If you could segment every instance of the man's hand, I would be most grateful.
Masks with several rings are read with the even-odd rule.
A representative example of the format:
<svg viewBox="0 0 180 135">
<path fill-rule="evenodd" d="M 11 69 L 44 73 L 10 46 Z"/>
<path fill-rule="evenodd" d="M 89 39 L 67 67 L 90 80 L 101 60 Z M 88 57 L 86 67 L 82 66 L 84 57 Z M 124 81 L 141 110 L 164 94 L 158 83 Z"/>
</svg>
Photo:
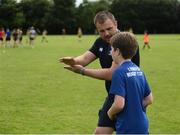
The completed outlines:
<svg viewBox="0 0 180 135">
<path fill-rule="evenodd" d="M 84 67 L 80 65 L 74 65 L 70 66 L 64 66 L 64 68 L 74 72 L 80 74 L 80 72 Z"/>
<path fill-rule="evenodd" d="M 62 57 L 64 58 L 61 58 L 60 57 L 59 62 L 63 63 L 67 65 L 70 65 L 71 66 L 76 64 L 74 58 L 72 57 Z"/>
</svg>

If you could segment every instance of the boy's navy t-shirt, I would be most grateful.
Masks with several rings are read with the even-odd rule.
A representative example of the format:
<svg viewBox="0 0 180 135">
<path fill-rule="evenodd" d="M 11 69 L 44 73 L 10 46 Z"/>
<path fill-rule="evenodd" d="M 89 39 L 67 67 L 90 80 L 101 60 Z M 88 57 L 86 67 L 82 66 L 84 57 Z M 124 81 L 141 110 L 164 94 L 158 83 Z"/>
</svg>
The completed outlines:
<svg viewBox="0 0 180 135">
<path fill-rule="evenodd" d="M 116 131 L 117 134 L 148 134 L 148 120 L 146 114 L 145 108 L 143 106 L 143 99 L 151 93 L 150 89 L 145 77 L 144 73 L 140 70 L 140 68 L 130 61 L 126 61 L 115 70 L 112 77 L 112 81 L 110 91 L 110 95 L 118 95 L 124 97 L 125 101 L 125 105 L 122 111 L 117 114 Z"/>
</svg>

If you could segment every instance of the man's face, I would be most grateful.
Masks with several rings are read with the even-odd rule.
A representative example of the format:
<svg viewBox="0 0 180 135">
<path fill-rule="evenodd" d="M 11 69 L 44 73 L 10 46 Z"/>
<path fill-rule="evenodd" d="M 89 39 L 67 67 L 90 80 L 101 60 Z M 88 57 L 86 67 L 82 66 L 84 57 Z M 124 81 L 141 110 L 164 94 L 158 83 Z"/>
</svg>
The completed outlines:
<svg viewBox="0 0 180 135">
<path fill-rule="evenodd" d="M 104 40 L 109 43 L 110 42 L 110 38 L 118 31 L 117 27 L 117 23 L 112 21 L 113 20 L 108 19 L 103 23 L 101 24 L 97 22 L 96 26 L 97 30 L 99 33 L 100 37 Z"/>
</svg>

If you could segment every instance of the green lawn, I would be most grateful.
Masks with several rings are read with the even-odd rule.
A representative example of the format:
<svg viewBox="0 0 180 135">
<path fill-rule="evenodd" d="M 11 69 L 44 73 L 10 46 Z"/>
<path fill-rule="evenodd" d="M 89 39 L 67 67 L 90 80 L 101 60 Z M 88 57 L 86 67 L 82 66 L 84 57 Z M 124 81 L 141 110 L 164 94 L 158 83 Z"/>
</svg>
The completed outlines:
<svg viewBox="0 0 180 135">
<path fill-rule="evenodd" d="M 73 73 L 63 69 L 63 64 L 59 64 L 58 59 L 64 56 L 76 56 L 82 53 L 88 49 L 96 38 L 95 36 L 83 36 L 82 41 L 78 41 L 77 36 L 48 36 L 49 43 L 40 43 L 41 37 L 37 38 L 35 48 L 32 48 L 25 44 L 24 47 L 14 48 L 4 48 L 0 45 L 0 129 L 0 133 L 24 133 L 26 134 L 31 133 L 35 134 L 44 133 L 50 134 L 69 133 L 83 134 L 92 133 L 96 125 L 98 116 L 97 114 L 106 94 L 103 81 L 96 80 Z M 180 35 L 150 35 L 150 44 L 152 48 L 151 50 L 142 50 L 143 40 L 143 35 L 136 35 L 140 45 L 141 61 L 141 67 L 145 73 L 152 89 L 154 97 L 154 102 L 148 110 L 148 115 L 150 123 L 150 133 L 166 133 L 170 134 L 175 133 L 180 133 L 180 67 Z M 98 60 L 96 62 L 90 65 L 90 67 L 99 68 Z"/>
</svg>

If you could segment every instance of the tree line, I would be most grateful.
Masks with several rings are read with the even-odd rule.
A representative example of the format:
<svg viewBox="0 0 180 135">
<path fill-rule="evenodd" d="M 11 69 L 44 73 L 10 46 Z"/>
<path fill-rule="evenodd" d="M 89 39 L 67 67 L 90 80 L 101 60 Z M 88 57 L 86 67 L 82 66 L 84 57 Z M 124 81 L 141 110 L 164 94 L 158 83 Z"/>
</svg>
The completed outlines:
<svg viewBox="0 0 180 135">
<path fill-rule="evenodd" d="M 132 28 L 135 33 L 142 33 L 145 29 L 152 33 L 180 33 L 180 0 L 101 0 L 94 2 L 89 2 L 88 0 L 84 0 L 77 8 L 75 4 L 75 0 L 21 0 L 18 4 L 16 0 L 0 0 L 0 27 L 9 28 L 13 28 L 20 27 L 26 29 L 32 26 L 36 28 L 40 31 L 45 29 L 51 34 L 61 34 L 63 27 L 68 34 L 73 34 L 77 33 L 77 28 L 80 27 L 82 28 L 84 34 L 94 34 L 95 30 L 95 27 L 93 23 L 93 19 L 95 15 L 98 11 L 104 10 L 108 10 L 112 12 L 115 16 L 118 22 L 119 29 L 123 31 Z"/>
</svg>

